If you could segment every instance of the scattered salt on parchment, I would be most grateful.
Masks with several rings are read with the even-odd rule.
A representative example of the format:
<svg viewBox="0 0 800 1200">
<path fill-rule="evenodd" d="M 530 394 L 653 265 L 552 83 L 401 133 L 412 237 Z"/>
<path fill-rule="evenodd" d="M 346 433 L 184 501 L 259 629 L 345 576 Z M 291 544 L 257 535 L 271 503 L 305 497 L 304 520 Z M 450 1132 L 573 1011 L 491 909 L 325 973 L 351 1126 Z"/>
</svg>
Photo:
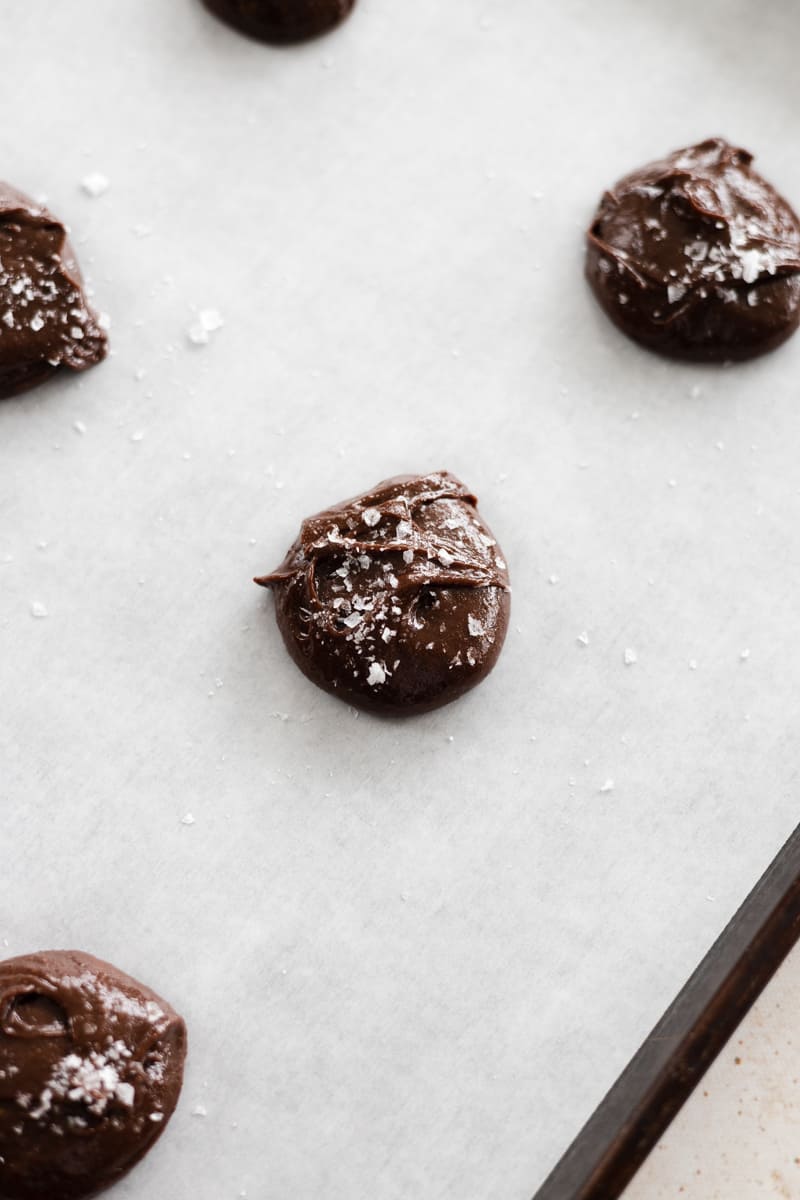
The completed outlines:
<svg viewBox="0 0 800 1200">
<path fill-rule="evenodd" d="M 84 177 L 81 182 L 82 190 L 91 197 L 96 198 L 107 192 L 110 186 L 110 181 L 107 176 L 100 172 L 92 172 Z"/>
<path fill-rule="evenodd" d="M 223 327 L 224 320 L 220 312 L 215 309 L 201 309 L 197 315 L 197 319 L 188 327 L 187 336 L 191 344 L 200 346 L 209 343 L 210 335 Z"/>
</svg>

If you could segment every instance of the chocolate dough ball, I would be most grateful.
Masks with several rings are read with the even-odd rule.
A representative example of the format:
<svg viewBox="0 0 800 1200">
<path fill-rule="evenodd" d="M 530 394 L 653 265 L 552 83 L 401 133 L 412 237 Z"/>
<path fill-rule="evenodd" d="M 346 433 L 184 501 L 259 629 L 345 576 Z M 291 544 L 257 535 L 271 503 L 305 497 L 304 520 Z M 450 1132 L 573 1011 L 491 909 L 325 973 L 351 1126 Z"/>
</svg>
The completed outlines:
<svg viewBox="0 0 800 1200">
<path fill-rule="evenodd" d="M 345 20 L 354 6 L 356 0 L 203 0 L 208 9 L 231 26 L 256 39 L 275 44 L 288 44 L 304 41 L 329 32 Z"/>
<path fill-rule="evenodd" d="M 395 715 L 419 713 L 449 703 L 482 681 L 495 665 L 506 635 L 511 606 L 507 566 L 494 538 L 477 511 L 477 499 L 451 474 L 443 472 L 422 476 L 402 476 L 380 483 L 374 489 L 304 521 L 299 535 L 279 569 L 255 581 L 273 590 L 277 621 L 287 648 L 299 667 L 316 685 L 362 708 Z"/>
<path fill-rule="evenodd" d="M 719 139 L 712 139 L 672 154 L 624 177 L 604 196 L 587 235 L 586 275 L 602 307 L 620 329 L 645 347 L 675 358 L 714 362 L 749 359 L 779 346 L 800 324 L 800 221 L 788 203 L 751 167 L 752 155 Z"/>
<path fill-rule="evenodd" d="M 82 371 L 100 362 L 107 355 L 107 339 L 84 294 L 81 274 L 64 226 L 44 208 L 6 184 L 0 182 L 0 399 L 29 389 L 60 370 Z"/>
<path fill-rule="evenodd" d="M 143 1157 L 162 1133 L 176 1105 L 181 1089 L 186 1048 L 186 1031 L 182 1019 L 152 991 L 110 965 L 78 951 L 50 951 L 0 962 L 0 1200 L 83 1200 L 116 1183 Z"/>
</svg>

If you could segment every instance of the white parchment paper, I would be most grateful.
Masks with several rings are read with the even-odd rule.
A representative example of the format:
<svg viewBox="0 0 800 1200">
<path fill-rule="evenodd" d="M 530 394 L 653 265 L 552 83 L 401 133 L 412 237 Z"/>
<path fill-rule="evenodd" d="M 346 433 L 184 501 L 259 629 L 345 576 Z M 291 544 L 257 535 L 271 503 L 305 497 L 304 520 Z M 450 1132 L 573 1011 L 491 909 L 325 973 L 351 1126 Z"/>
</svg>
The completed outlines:
<svg viewBox="0 0 800 1200">
<path fill-rule="evenodd" d="M 183 1103 L 160 1147 L 114 1194 L 132 1199 L 528 1200 L 797 821 L 798 594 L 800 590 L 800 339 L 758 364 L 712 371 L 662 362 L 627 343 L 597 310 L 582 280 L 582 231 L 603 188 L 627 170 L 682 144 L 720 133 L 753 149 L 765 174 L 799 204 L 797 8 L 793 3 L 482 0 L 406 4 L 365 0 L 335 37 L 282 53 L 248 42 L 215 23 L 196 0 L 3 0 L 2 174 L 68 220 L 99 307 L 111 314 L 114 355 L 102 368 L 0 405 L 0 943 L 4 954 L 76 946 L 110 959 L 164 993 L 188 1018 L 192 1048 Z M 359 716 L 310 686 L 285 655 L 266 596 L 249 579 L 278 563 L 304 516 L 395 473 L 447 467 L 475 488 L 513 571 L 513 630 L 491 680 L 455 706 L 403 724 Z M 218 308 L 226 324 L 199 348 L 186 337 L 199 309 Z M 104 196 L 88 197 L 79 181 L 96 170 L 112 181 Z"/>
</svg>

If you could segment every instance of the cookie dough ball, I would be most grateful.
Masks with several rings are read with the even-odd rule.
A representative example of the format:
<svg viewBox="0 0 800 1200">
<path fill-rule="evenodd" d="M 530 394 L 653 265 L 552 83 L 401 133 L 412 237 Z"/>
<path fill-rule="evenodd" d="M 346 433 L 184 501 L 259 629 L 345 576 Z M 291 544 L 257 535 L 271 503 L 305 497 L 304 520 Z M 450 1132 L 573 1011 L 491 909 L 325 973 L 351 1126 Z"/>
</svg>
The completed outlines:
<svg viewBox="0 0 800 1200">
<path fill-rule="evenodd" d="M 255 581 L 273 590 L 277 621 L 287 647 L 298 666 L 317 685 L 357 706 L 393 715 L 420 713 L 449 703 L 482 681 L 495 666 L 506 635 L 511 606 L 507 565 L 493 536 L 478 514 L 476 497 L 453 475 L 443 472 L 422 476 L 402 476 L 380 483 L 374 489 L 303 521 L 300 534 L 279 569 Z"/>
<path fill-rule="evenodd" d="M 107 355 L 107 339 L 84 294 L 82 277 L 64 226 L 44 208 L 6 184 L 0 182 L 0 399 L 22 392 L 62 370 L 82 371 L 100 362 Z"/>
<path fill-rule="evenodd" d="M 624 177 L 604 197 L 588 232 L 586 274 L 595 294 L 607 314 L 627 335 L 652 350 L 679 359 L 715 362 L 749 359 L 778 347 L 800 324 L 800 221 L 790 205 L 752 167 L 752 155 L 719 139 L 712 139 L 672 154 Z"/>
<path fill-rule="evenodd" d="M 186 1031 L 182 1019 L 154 992 L 108 964 L 80 952 L 51 951 L 0 962 L 0 1200 L 73 1200 L 93 1196 L 121 1179 L 155 1143 L 172 1115 L 181 1089 L 186 1048 Z"/>
<path fill-rule="evenodd" d="M 231 26 L 256 39 L 275 44 L 288 44 L 304 41 L 327 33 L 344 21 L 354 6 L 356 0 L 203 0 L 207 8 Z"/>
</svg>

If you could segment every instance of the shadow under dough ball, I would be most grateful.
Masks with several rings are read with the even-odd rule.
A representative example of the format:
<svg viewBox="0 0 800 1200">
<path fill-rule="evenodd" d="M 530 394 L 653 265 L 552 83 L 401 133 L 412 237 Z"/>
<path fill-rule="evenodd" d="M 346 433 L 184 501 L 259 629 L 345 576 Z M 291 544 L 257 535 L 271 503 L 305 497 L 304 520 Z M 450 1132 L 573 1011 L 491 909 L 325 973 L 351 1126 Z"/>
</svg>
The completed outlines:
<svg viewBox="0 0 800 1200">
<path fill-rule="evenodd" d="M 674 358 L 713 362 L 748 359 L 778 347 L 800 324 L 800 221 L 790 205 L 752 167 L 752 155 L 719 139 L 712 139 L 676 152 L 623 178 L 604 196 L 587 235 L 586 275 L 603 309 L 623 332 L 648 348 Z"/>
<path fill-rule="evenodd" d="M 180 1016 L 151 990 L 106 963 L 80 952 L 50 951 L 0 962 L 0 1200 L 83 1200 L 118 1182 L 146 1153 L 162 1133 L 176 1105 L 181 1090 L 186 1049 L 186 1029 Z"/>
<path fill-rule="evenodd" d="M 343 22 L 353 9 L 356 0 L 202 0 L 209 10 L 228 24 L 253 38 L 273 44 L 289 44 L 304 41 L 327 33 Z"/>
<path fill-rule="evenodd" d="M 356 706 L 392 715 L 416 714 L 445 705 L 481 682 L 496 664 L 506 635 L 511 607 L 507 567 L 497 543 L 477 512 L 477 500 L 456 477 L 443 472 L 422 476 L 401 476 L 381 483 L 372 490 L 306 520 L 280 568 L 256 582 L 273 590 L 278 624 L 291 657 L 312 682 Z"/>
<path fill-rule="evenodd" d="M 84 294 L 82 276 L 64 226 L 44 208 L 5 183 L 0 183 L 0 399 L 23 392 L 63 369 L 82 371 L 101 362 L 107 354 L 107 339 Z"/>
</svg>

